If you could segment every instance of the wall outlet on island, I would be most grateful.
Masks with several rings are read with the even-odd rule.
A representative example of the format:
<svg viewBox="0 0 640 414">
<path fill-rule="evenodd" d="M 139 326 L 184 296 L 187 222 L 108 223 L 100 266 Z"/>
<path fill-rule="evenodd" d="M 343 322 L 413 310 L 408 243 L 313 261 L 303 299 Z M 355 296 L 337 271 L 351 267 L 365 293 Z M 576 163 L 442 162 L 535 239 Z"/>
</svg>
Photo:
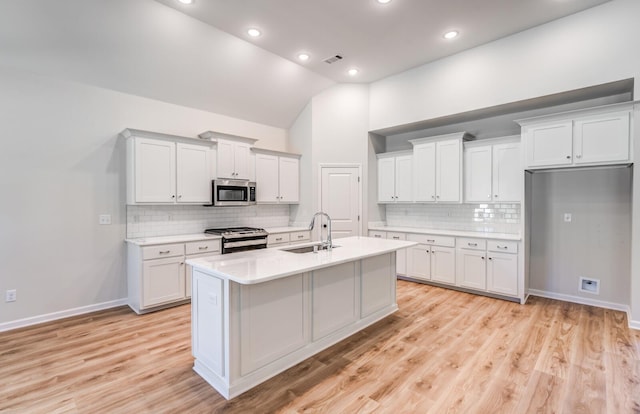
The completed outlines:
<svg viewBox="0 0 640 414">
<path fill-rule="evenodd" d="M 12 290 L 7 290 L 5 293 L 5 302 L 12 302 L 16 301 L 17 297 L 17 291 L 14 289 L 10 289 Z"/>
<path fill-rule="evenodd" d="M 109 214 L 101 214 L 103 215 L 99 215 L 99 224 L 102 225 L 110 225 L 111 223 L 111 215 Z"/>
</svg>

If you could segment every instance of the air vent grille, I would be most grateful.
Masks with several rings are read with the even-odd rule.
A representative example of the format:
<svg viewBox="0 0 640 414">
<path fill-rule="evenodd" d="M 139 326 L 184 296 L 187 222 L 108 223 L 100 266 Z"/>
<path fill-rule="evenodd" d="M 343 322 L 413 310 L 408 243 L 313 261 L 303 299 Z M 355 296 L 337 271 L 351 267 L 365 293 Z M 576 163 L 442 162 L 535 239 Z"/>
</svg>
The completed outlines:
<svg viewBox="0 0 640 414">
<path fill-rule="evenodd" d="M 341 55 L 337 54 L 328 58 L 324 59 L 324 62 L 328 64 L 332 64 L 339 61 L 343 59 L 343 58 Z"/>
</svg>

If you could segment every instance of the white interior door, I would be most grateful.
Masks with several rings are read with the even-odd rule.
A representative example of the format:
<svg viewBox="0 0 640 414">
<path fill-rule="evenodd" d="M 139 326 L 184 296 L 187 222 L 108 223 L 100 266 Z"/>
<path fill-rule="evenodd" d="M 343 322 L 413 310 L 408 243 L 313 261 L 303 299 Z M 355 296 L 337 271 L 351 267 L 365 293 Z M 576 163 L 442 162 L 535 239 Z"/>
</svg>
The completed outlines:
<svg viewBox="0 0 640 414">
<path fill-rule="evenodd" d="M 360 235 L 360 186 L 359 179 L 360 169 L 357 167 L 323 167 L 321 169 L 321 209 L 331 217 L 332 223 L 332 238 L 335 239 L 342 237 L 347 237 Z M 326 224 L 323 220 L 323 229 Z"/>
</svg>

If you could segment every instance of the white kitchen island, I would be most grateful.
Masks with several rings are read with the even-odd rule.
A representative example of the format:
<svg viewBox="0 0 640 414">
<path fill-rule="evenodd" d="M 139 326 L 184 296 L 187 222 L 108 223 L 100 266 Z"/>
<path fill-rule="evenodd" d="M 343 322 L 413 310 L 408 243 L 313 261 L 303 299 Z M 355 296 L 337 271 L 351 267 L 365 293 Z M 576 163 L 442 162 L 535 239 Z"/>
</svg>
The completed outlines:
<svg viewBox="0 0 640 414">
<path fill-rule="evenodd" d="M 194 370 L 227 399 L 237 396 L 258 384 L 385 317 L 397 311 L 396 292 L 395 251 L 417 244 L 412 242 L 359 237 L 337 239 L 334 244 L 339 246 L 330 251 L 294 253 L 275 248 L 187 260 L 192 267 L 192 351 L 195 358 Z"/>
</svg>

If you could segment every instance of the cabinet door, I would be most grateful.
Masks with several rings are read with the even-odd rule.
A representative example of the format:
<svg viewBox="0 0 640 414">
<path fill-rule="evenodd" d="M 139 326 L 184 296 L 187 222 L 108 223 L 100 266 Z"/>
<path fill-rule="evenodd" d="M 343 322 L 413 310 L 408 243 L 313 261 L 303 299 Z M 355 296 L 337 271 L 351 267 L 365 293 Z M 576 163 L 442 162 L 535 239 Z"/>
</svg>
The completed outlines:
<svg viewBox="0 0 640 414">
<path fill-rule="evenodd" d="M 517 296 L 518 292 L 518 279 L 517 258 L 517 254 L 499 253 L 489 252 L 487 266 L 487 291 L 512 296 Z"/>
<path fill-rule="evenodd" d="M 520 147 L 520 143 L 509 143 L 505 144 L 493 145 L 493 181 L 492 185 L 493 191 L 492 199 L 496 202 L 519 202 L 521 198 L 523 183 L 523 169 L 521 164 Z"/>
<path fill-rule="evenodd" d="M 396 252 L 396 273 L 402 275 L 407 275 L 407 249 L 401 249 Z M 386 238 L 394 240 L 406 240 L 406 234 L 400 233 L 388 232 Z"/>
<path fill-rule="evenodd" d="M 461 202 L 461 165 L 460 140 L 445 141 L 437 142 L 436 149 L 436 201 L 443 202 Z"/>
<path fill-rule="evenodd" d="M 431 246 L 422 244 L 420 244 L 407 249 L 407 275 L 415 278 L 428 280 L 431 279 Z"/>
<path fill-rule="evenodd" d="M 177 201 L 180 203 L 210 203 L 211 199 L 211 180 L 210 171 L 209 148 L 204 146 L 179 143 L 177 145 Z"/>
<path fill-rule="evenodd" d="M 158 305 L 186 298 L 185 297 L 185 280 L 184 257 L 183 256 L 163 259 L 147 260 L 143 262 L 142 293 L 142 308 Z"/>
<path fill-rule="evenodd" d="M 405 156 L 398 156 L 395 160 L 395 189 L 396 201 L 408 202 L 413 200 L 412 190 L 413 192 L 412 183 L 412 177 L 413 173 L 412 166 L 412 155 Z"/>
<path fill-rule="evenodd" d="M 436 180 L 435 176 L 436 166 L 436 145 L 433 141 L 432 143 L 422 144 L 414 146 L 414 174 L 413 178 L 414 186 L 414 200 L 422 202 L 436 202 Z"/>
<path fill-rule="evenodd" d="M 385 203 L 395 202 L 395 158 L 390 157 L 388 158 L 382 158 L 378 159 L 378 202 Z"/>
<path fill-rule="evenodd" d="M 250 161 L 250 145 L 246 143 L 240 142 L 236 142 L 234 145 L 234 170 L 235 174 L 234 178 L 237 179 L 249 180 L 251 173 L 249 165 Z"/>
<path fill-rule="evenodd" d="M 436 246 L 431 246 L 431 280 L 446 283 L 455 284 L 455 248 Z"/>
<path fill-rule="evenodd" d="M 488 202 L 492 200 L 492 146 L 479 147 L 469 148 L 464 151 L 464 174 L 465 200 L 468 202 Z"/>
<path fill-rule="evenodd" d="M 474 289 L 485 290 L 486 288 L 486 252 L 482 250 L 478 250 L 458 249 L 456 253 L 456 258 L 457 264 L 456 271 L 457 285 L 460 286 Z"/>
<path fill-rule="evenodd" d="M 217 146 L 217 177 L 220 178 L 232 179 L 236 178 L 235 174 L 234 149 L 234 142 L 221 139 L 218 139 Z"/>
<path fill-rule="evenodd" d="M 528 167 L 539 167 L 561 165 L 568 165 L 572 164 L 572 121 L 561 122 L 525 127 L 526 157 Z"/>
<path fill-rule="evenodd" d="M 276 156 L 264 154 L 256 154 L 256 201 L 259 203 L 277 203 L 279 199 L 279 188 L 278 157 Z"/>
<path fill-rule="evenodd" d="M 576 120 L 574 124 L 574 148 L 575 152 L 574 157 L 575 164 L 629 161 L 629 112 L 620 113 L 595 116 Z"/>
<path fill-rule="evenodd" d="M 299 203 L 299 159 L 295 158 L 279 157 L 279 187 L 280 203 Z"/>
<path fill-rule="evenodd" d="M 142 138 L 135 138 L 135 202 L 174 203 L 176 195 L 175 191 L 176 185 L 175 143 L 166 141 Z"/>
</svg>

